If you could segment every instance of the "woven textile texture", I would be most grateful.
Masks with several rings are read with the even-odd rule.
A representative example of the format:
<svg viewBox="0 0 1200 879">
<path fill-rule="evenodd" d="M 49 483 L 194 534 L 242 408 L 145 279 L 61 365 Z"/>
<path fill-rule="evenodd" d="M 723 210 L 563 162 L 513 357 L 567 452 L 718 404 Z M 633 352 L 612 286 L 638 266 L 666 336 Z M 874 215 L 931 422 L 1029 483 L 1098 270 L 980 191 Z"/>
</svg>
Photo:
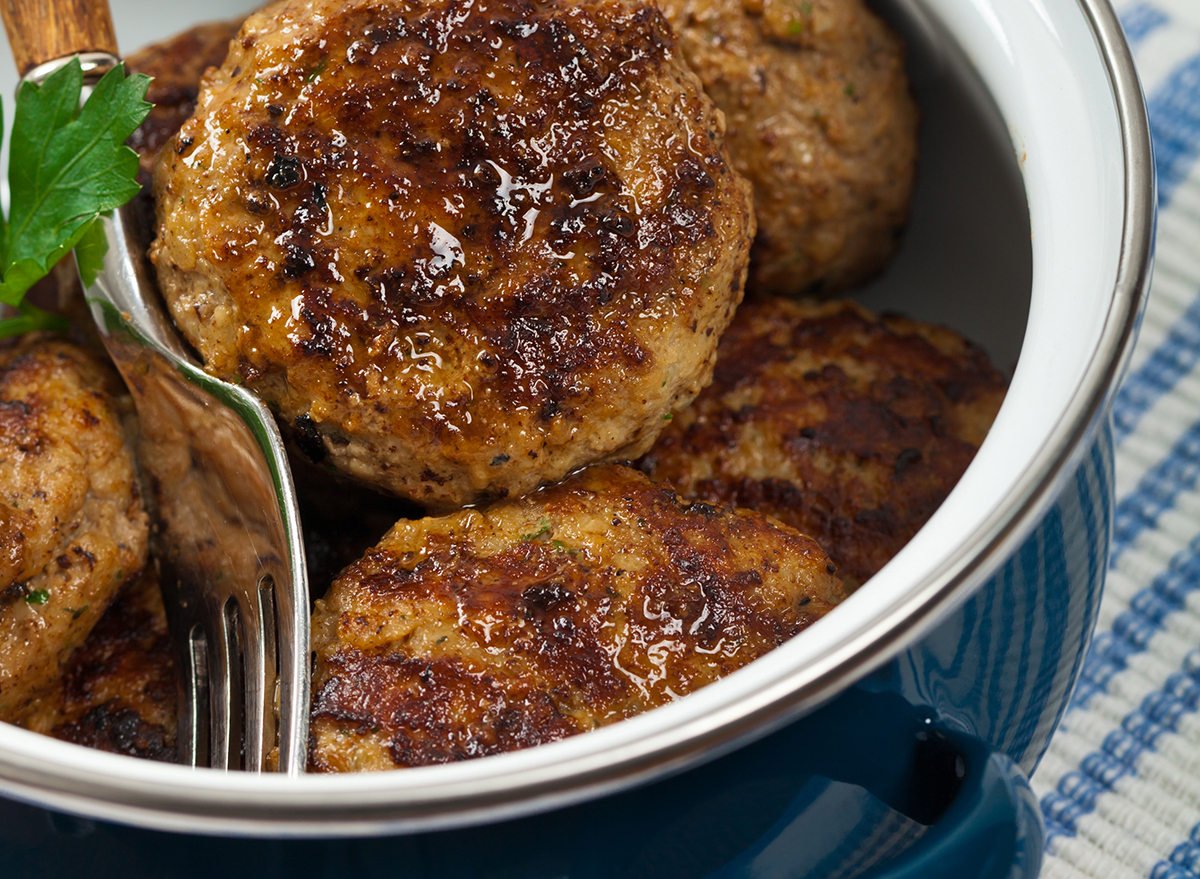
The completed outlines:
<svg viewBox="0 0 1200 879">
<path fill-rule="evenodd" d="M 1140 338 L 1114 408 L 1117 501 L 1111 566 L 1096 633 L 1068 713 L 1032 781 L 1046 820 L 1048 850 L 1043 879 L 1181 879 L 1200 876 L 1200 160 L 1200 0 L 1137 0 L 1116 5 L 1135 55 L 1149 105 L 1159 185 L 1159 215 L 1156 270 Z"/>
</svg>

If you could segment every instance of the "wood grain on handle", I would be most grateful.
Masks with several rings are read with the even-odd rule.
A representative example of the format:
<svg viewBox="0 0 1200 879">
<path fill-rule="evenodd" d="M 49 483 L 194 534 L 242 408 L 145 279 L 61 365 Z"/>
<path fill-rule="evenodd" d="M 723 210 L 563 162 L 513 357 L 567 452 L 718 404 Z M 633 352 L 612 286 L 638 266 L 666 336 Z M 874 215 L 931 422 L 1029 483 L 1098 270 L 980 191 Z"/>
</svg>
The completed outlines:
<svg viewBox="0 0 1200 879">
<path fill-rule="evenodd" d="M 90 51 L 102 51 L 117 55 L 117 43 L 107 0 L 0 0 L 0 8 L 17 69 L 22 76 L 38 64 L 71 54 Z"/>
</svg>

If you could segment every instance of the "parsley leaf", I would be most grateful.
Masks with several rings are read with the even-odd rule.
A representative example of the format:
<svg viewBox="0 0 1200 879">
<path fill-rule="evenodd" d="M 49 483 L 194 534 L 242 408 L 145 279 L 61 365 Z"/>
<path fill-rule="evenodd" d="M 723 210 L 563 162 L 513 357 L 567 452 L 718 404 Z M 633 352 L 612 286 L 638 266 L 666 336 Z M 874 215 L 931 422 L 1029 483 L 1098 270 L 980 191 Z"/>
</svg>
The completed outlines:
<svg viewBox="0 0 1200 879">
<path fill-rule="evenodd" d="M 105 236 L 103 226 L 98 218 L 92 220 L 85 228 L 79 240 L 74 247 L 78 269 L 84 285 L 91 285 L 103 267 L 103 259 L 107 251 L 107 240 Z"/>
<path fill-rule="evenodd" d="M 37 308 L 29 303 L 23 301 L 17 304 L 18 316 L 0 320 L 0 338 L 7 337 L 40 330 L 47 330 L 65 332 L 69 329 L 69 322 L 63 317 Z"/>
<path fill-rule="evenodd" d="M 138 168 L 137 154 L 124 143 L 149 112 L 151 105 L 143 101 L 150 78 L 139 74 L 126 77 L 123 65 L 118 65 L 103 76 L 82 108 L 79 104 L 84 74 L 75 58 L 40 84 L 23 83 L 17 98 L 9 160 L 11 207 L 7 223 L 0 225 L 0 302 L 19 307 L 21 317 L 0 322 L 0 336 L 45 326 L 52 317 L 20 301 L 30 286 L 48 273 L 52 266 L 85 238 L 87 246 L 80 255 L 83 275 L 94 277 L 104 253 L 96 217 L 128 202 L 139 190 L 135 178 Z"/>
<path fill-rule="evenodd" d="M 549 519 L 542 517 L 539 522 L 539 527 L 537 531 L 523 535 L 521 539 L 525 542 L 530 542 L 536 540 L 544 534 L 548 533 L 551 529 L 551 523 Z"/>
</svg>

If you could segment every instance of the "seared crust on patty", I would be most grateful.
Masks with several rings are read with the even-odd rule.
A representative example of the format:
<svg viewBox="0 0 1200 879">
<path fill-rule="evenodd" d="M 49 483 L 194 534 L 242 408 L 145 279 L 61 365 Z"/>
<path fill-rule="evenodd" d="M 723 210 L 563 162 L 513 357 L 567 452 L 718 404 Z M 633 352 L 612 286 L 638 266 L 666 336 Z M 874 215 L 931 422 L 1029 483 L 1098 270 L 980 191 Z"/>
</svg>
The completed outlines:
<svg viewBox="0 0 1200 879">
<path fill-rule="evenodd" d="M 170 762 L 176 761 L 177 681 L 163 604 L 153 567 L 146 568 L 141 577 L 124 589 L 64 668 L 60 684 L 40 701 L 25 725 L 31 729 L 72 743 L 131 756 Z"/>
<path fill-rule="evenodd" d="M 787 295 L 832 293 L 863 282 L 880 271 L 895 250 L 907 218 L 915 167 L 918 113 L 905 76 L 903 47 L 898 37 L 859 0 L 659 0 L 689 64 L 702 80 L 707 93 L 726 114 L 728 143 L 735 167 L 753 183 L 758 226 L 748 288 L 756 292 Z"/>
<path fill-rule="evenodd" d="M 982 350 L 950 330 L 894 316 L 878 318 L 850 302 L 809 303 L 775 299 L 744 304 L 721 342 L 714 381 L 687 411 L 678 415 L 638 466 L 656 480 L 668 482 L 687 497 L 759 510 L 811 535 L 829 552 L 849 588 L 857 587 L 881 568 L 933 514 L 972 460 L 1004 398 L 1006 384 Z"/>
<path fill-rule="evenodd" d="M 205 80 L 195 117 L 185 125 L 155 172 L 160 230 L 151 254 L 175 320 L 215 375 L 248 383 L 276 407 L 306 447 L 352 476 L 441 509 L 524 492 L 595 460 L 636 456 L 650 446 L 667 413 L 686 404 L 708 380 L 717 339 L 740 299 L 753 224 L 748 184 L 732 171 L 723 144 L 721 117 L 674 52 L 672 33 L 657 8 L 634 0 L 488 0 L 470 5 L 454 0 L 295 0 L 250 16 L 221 69 Z"/>
<path fill-rule="evenodd" d="M 0 719 L 18 723 L 42 695 L 53 687 L 71 651 L 86 638 L 124 583 L 139 573 L 146 559 L 148 523 L 139 499 L 131 453 L 125 444 L 113 397 L 121 390 L 114 373 L 82 350 L 63 342 L 27 339 L 0 351 Z"/>
<path fill-rule="evenodd" d="M 812 540 L 754 513 L 686 503 L 627 467 L 606 464 L 518 500 L 435 519 L 401 522 L 363 559 L 345 570 L 313 613 L 313 647 L 316 654 L 310 766 L 319 771 L 356 771 L 449 762 L 533 746 L 624 719 L 692 692 L 775 648 L 833 607 L 844 595 L 827 557 Z"/>
</svg>

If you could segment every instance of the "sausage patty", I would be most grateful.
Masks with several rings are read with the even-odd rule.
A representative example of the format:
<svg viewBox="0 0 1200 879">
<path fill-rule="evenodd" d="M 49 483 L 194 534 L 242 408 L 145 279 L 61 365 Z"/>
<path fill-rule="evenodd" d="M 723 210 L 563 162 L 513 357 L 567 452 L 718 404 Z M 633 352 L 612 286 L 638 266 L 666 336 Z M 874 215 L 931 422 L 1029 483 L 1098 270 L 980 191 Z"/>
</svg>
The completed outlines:
<svg viewBox="0 0 1200 879">
<path fill-rule="evenodd" d="M 327 772 L 383 769 L 454 761 L 538 745 L 618 721 L 690 693 L 771 650 L 824 614 L 844 596 L 828 558 L 811 539 L 757 514 L 686 502 L 627 467 L 607 465 L 587 469 L 564 483 L 519 499 L 435 519 L 401 522 L 372 550 L 339 577 L 313 614 L 313 648 L 316 654 L 310 766 Z"/>
<path fill-rule="evenodd" d="M 249 17 L 223 66 L 204 81 L 197 110 L 159 162 L 154 183 L 161 226 L 151 254 L 174 318 L 216 376 L 250 384 L 276 408 L 303 448 L 349 474 L 430 506 L 446 508 L 524 492 L 599 459 L 635 456 L 649 447 L 669 412 L 686 404 L 709 379 L 715 345 L 741 297 L 753 223 L 749 185 L 729 166 L 721 117 L 676 53 L 670 28 L 656 7 L 634 0 L 337 0 L 294 0 Z"/>
<path fill-rule="evenodd" d="M 58 685 L 41 699 L 25 723 L 27 728 L 70 742 L 107 751 L 168 762 L 177 761 L 177 687 L 176 672 L 159 585 L 151 566 L 134 582 L 125 588 L 65 665 Z"/>
<path fill-rule="evenodd" d="M 242 24 L 238 21 L 202 23 L 166 39 L 146 46 L 124 59 L 130 73 L 141 73 L 152 77 L 145 99 L 153 105 L 147 117 L 127 142 L 139 155 L 141 170 L 147 181 L 159 152 L 166 143 L 170 142 L 184 122 L 192 116 L 199 93 L 201 78 L 208 68 L 219 66 L 227 56 L 231 42 Z"/>
<path fill-rule="evenodd" d="M 721 343 L 714 381 L 688 410 L 678 415 L 638 466 L 655 479 L 669 482 L 687 497 L 759 510 L 811 535 L 829 552 L 848 586 L 854 588 L 878 571 L 932 515 L 972 460 L 1004 398 L 1006 383 L 981 350 L 951 330 L 895 316 L 878 318 L 850 302 L 812 303 L 775 299 L 744 304 Z"/>
<path fill-rule="evenodd" d="M 736 168 L 752 182 L 759 230 L 752 253 L 750 290 L 774 294 L 832 293 L 863 282 L 881 270 L 895 250 L 907 216 L 914 176 L 918 114 L 905 76 L 903 47 L 898 37 L 859 0 L 660 0 L 687 60 L 702 80 L 707 93 L 726 114 L 729 146 Z"/>
<path fill-rule="evenodd" d="M 18 723 L 56 682 L 71 651 L 84 640 L 124 583 L 137 575 L 146 561 L 148 523 L 137 490 L 132 456 L 124 441 L 114 397 L 121 389 L 114 373 L 89 355 L 67 343 L 29 338 L 0 351 L 0 719 Z"/>
</svg>

